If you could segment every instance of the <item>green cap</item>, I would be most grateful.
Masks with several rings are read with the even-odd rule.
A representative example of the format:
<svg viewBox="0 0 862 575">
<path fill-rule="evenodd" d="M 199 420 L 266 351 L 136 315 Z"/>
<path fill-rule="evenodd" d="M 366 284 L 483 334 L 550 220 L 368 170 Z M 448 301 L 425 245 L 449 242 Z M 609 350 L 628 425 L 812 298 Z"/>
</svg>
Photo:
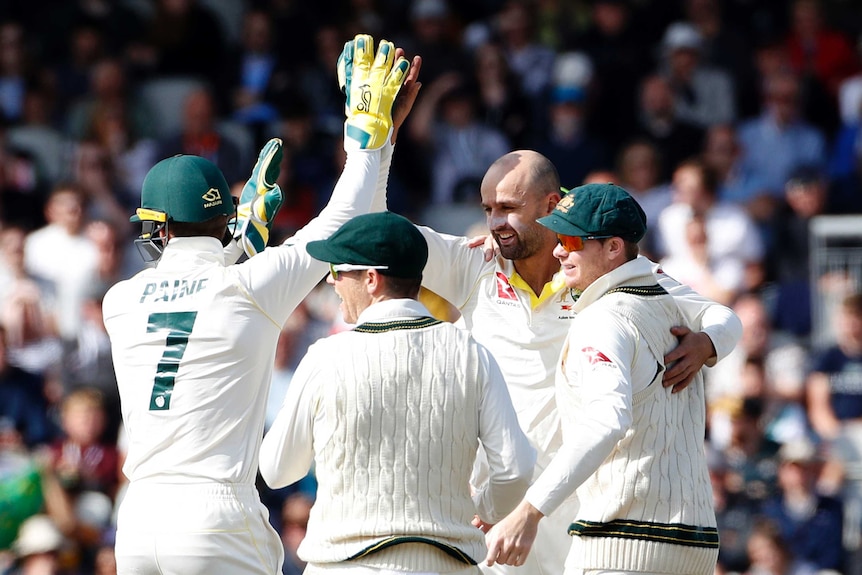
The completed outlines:
<svg viewBox="0 0 862 575">
<path fill-rule="evenodd" d="M 141 207 L 129 220 L 133 222 L 146 221 L 163 221 L 167 219 L 178 222 L 203 222 L 220 215 L 232 216 L 235 212 L 233 200 L 229 187 L 221 171 L 211 162 L 202 157 L 191 155 L 177 155 L 159 162 L 150 169 L 143 182 L 141 198 Z"/>
<path fill-rule="evenodd" d="M 388 266 L 380 271 L 381 274 L 400 278 L 420 278 L 428 257 L 427 242 L 417 228 L 407 219 L 392 212 L 380 212 L 357 216 L 344 224 L 329 239 L 309 242 L 306 246 L 308 253 L 316 259 L 334 264 L 346 264 L 376 266 Z"/>
<path fill-rule="evenodd" d="M 642 208 L 632 196 L 622 188 L 611 183 L 603 184 L 592 183 L 574 188 L 564 195 L 551 214 L 537 220 L 541 224 L 559 234 L 571 236 L 618 236 L 628 241 L 639 242 L 646 233 L 646 216 Z"/>
</svg>

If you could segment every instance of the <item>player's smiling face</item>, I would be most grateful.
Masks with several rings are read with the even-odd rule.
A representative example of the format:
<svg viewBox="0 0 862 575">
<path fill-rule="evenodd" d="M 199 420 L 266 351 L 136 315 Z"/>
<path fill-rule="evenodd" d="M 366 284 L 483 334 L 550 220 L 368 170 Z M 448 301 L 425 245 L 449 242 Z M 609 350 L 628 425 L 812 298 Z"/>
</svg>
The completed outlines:
<svg viewBox="0 0 862 575">
<path fill-rule="evenodd" d="M 567 288 L 583 291 L 596 280 L 612 269 L 606 253 L 606 246 L 599 240 L 585 240 L 583 250 L 569 252 L 563 246 L 558 244 L 554 249 L 554 255 L 560 262 Z"/>
<path fill-rule="evenodd" d="M 535 221 L 548 214 L 553 207 L 544 197 L 523 187 L 517 178 L 509 177 L 511 173 L 494 186 L 491 182 L 482 182 L 482 205 L 485 212 L 488 228 L 499 247 L 502 257 L 512 260 L 522 260 L 540 253 L 545 253 L 554 237 L 552 232 Z"/>
</svg>

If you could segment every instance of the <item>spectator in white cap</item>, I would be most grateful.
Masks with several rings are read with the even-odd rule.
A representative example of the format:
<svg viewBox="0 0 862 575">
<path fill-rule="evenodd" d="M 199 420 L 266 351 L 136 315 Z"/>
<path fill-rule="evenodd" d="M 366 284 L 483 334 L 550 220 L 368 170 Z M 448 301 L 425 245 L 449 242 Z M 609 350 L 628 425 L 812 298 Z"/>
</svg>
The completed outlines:
<svg viewBox="0 0 862 575">
<path fill-rule="evenodd" d="M 61 573 L 59 565 L 59 553 L 65 542 L 65 538 L 53 521 L 47 515 L 37 514 L 27 519 L 20 527 L 17 538 L 12 545 L 12 550 L 16 558 L 16 566 L 10 573 L 23 575 L 32 573 L 49 574 L 57 574 Z"/>
</svg>

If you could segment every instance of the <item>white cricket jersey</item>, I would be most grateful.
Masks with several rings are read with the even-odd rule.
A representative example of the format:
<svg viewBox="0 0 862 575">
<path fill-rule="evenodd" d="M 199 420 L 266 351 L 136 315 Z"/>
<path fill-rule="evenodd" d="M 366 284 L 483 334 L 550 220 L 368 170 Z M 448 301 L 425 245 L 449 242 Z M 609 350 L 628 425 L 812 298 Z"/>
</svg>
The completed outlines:
<svg viewBox="0 0 862 575">
<path fill-rule="evenodd" d="M 369 210 L 377 184 L 381 152 L 352 152 L 330 201 L 322 213 L 282 246 L 271 247 L 240 265 L 226 266 L 221 242 L 211 237 L 172 238 L 157 265 L 113 286 L 103 300 L 103 316 L 110 337 L 129 450 L 123 471 L 131 481 L 174 483 L 208 482 L 253 483 L 258 469 L 258 452 L 263 432 L 265 410 L 278 334 L 288 316 L 327 272 L 327 264 L 313 259 L 304 248 L 307 241 L 326 238 L 351 217 Z"/>
<path fill-rule="evenodd" d="M 573 315 L 574 300 L 560 277 L 544 286 L 543 293 L 537 297 L 515 271 L 513 262 L 499 256 L 485 263 L 483 250 L 468 248 L 466 238 L 437 233 L 426 227 L 418 227 L 429 244 L 429 259 L 423 274 L 423 285 L 449 301 L 460 310 L 464 326 L 471 331 L 476 340 L 490 350 L 499 364 L 506 380 L 521 426 L 538 452 L 536 476 L 547 465 L 562 443 L 559 418 L 555 402 L 555 370 Z M 657 280 L 674 298 L 691 324 L 701 324 L 713 342 L 719 359 L 730 353 L 741 335 L 741 323 L 731 310 L 704 297 L 662 273 L 657 264 L 651 264 Z"/>
</svg>

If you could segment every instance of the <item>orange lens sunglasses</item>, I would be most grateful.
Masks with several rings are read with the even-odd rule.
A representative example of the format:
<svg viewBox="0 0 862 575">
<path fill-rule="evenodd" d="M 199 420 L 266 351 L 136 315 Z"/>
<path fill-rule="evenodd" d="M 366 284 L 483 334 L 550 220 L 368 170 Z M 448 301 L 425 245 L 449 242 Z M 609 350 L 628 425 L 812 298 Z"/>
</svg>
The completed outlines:
<svg viewBox="0 0 862 575">
<path fill-rule="evenodd" d="M 588 236 L 570 236 L 556 233 L 558 242 L 567 252 L 574 252 L 584 250 L 585 240 L 602 239 L 606 239 L 612 237 L 607 235 L 596 236 L 592 235 Z"/>
</svg>

